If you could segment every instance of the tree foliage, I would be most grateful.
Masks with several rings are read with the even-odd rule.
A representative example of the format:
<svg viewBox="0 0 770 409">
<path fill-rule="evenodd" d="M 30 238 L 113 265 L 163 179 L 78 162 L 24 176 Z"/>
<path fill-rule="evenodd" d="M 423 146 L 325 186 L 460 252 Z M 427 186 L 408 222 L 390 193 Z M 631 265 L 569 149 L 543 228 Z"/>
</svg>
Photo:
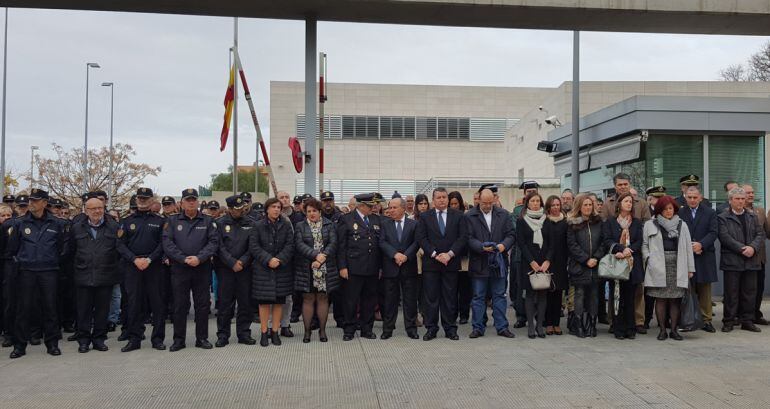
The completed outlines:
<svg viewBox="0 0 770 409">
<path fill-rule="evenodd" d="M 232 166 L 229 166 L 226 173 L 213 174 L 210 183 L 210 189 L 213 191 L 231 191 L 233 182 L 232 179 Z M 256 172 L 241 169 L 238 173 L 238 192 L 253 192 L 255 188 L 255 176 Z M 265 175 L 259 173 L 259 191 L 268 194 L 268 181 Z"/>
<path fill-rule="evenodd" d="M 110 196 L 110 207 L 127 208 L 130 197 L 144 182 L 145 178 L 149 176 L 157 176 L 162 168 L 140 163 L 136 163 L 132 160 L 137 154 L 131 145 L 118 143 L 113 148 L 114 195 L 110 190 L 110 153 L 108 147 L 104 147 L 88 150 L 88 161 L 87 178 L 84 178 L 83 159 L 83 148 L 74 148 L 68 151 L 58 144 L 53 143 L 54 157 L 46 158 L 36 155 L 35 160 L 38 167 L 39 175 L 34 184 L 48 191 L 50 195 L 63 199 L 72 206 L 80 206 L 80 196 L 84 191 L 84 179 L 88 179 L 88 191 L 105 190 Z"/>
<path fill-rule="evenodd" d="M 752 55 L 745 64 L 733 64 L 720 71 L 720 78 L 724 81 L 762 81 L 766 82 L 770 81 L 770 41 L 763 45 L 761 49 Z"/>
</svg>

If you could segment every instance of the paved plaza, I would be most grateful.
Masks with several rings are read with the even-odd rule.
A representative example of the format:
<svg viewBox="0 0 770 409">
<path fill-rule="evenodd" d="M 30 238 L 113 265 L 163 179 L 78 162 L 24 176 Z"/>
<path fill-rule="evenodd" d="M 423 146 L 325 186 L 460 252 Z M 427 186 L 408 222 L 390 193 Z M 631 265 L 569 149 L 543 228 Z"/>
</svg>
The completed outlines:
<svg viewBox="0 0 770 409">
<path fill-rule="evenodd" d="M 343 343 L 341 329 L 329 329 L 330 342 L 320 343 L 316 332 L 310 345 L 301 343 L 302 329 L 294 324 L 296 338 L 284 340 L 283 346 L 258 347 L 234 344 L 206 351 L 193 348 L 192 321 L 186 349 L 175 353 L 152 350 L 146 341 L 141 350 L 123 354 L 113 332 L 107 343 L 111 351 L 77 354 L 75 342 L 62 342 L 62 357 L 47 356 L 43 346 L 29 346 L 27 356 L 16 360 L 6 358 L 11 349 L 3 349 L 0 359 L 0 409 L 47 408 L 247 408 L 251 409 L 370 408 L 467 408 L 662 407 L 712 408 L 733 407 L 770 408 L 770 327 L 758 334 L 737 330 L 729 334 L 685 333 L 685 342 L 655 340 L 656 328 L 634 340 L 615 340 L 603 325 L 597 338 L 580 339 L 567 335 L 529 340 L 524 330 L 515 330 L 517 337 L 511 340 L 497 336 L 490 325 L 484 338 L 469 340 L 470 325 L 460 325 L 460 342 L 439 338 L 431 342 L 408 339 L 400 328 L 389 341 L 357 339 Z M 214 342 L 215 320 L 210 320 L 210 331 Z M 378 335 L 382 324 L 375 324 Z"/>
</svg>

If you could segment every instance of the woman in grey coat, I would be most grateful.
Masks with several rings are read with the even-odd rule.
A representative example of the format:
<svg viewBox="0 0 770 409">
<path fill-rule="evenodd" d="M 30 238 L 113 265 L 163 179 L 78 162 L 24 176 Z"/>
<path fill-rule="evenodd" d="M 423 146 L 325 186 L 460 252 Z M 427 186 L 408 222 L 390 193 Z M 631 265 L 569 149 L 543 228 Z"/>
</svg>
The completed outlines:
<svg viewBox="0 0 770 409">
<path fill-rule="evenodd" d="M 683 339 L 677 329 L 680 313 L 681 299 L 686 295 L 689 284 L 689 279 L 694 275 L 695 266 L 691 238 L 687 225 L 681 221 L 677 214 L 679 206 L 671 196 L 664 196 L 658 199 L 654 207 L 653 219 L 646 222 L 643 229 L 642 255 L 646 266 L 644 284 L 648 295 L 656 298 L 655 307 L 656 317 L 660 330 L 657 339 L 662 341 L 668 338 L 666 331 L 666 313 L 668 310 L 671 323 L 670 338 L 679 341 Z"/>
<path fill-rule="evenodd" d="M 305 329 L 303 340 L 304 344 L 310 342 L 312 331 L 312 318 L 317 314 L 319 325 L 319 338 L 321 342 L 327 342 L 326 327 L 329 309 L 329 300 L 328 295 L 336 290 L 340 284 L 340 278 L 336 264 L 337 242 L 337 236 L 334 224 L 329 220 L 321 216 L 321 202 L 315 199 L 309 199 L 305 203 L 306 220 L 300 222 L 295 225 L 294 239 L 295 245 L 295 290 L 303 293 L 302 315 Z"/>
</svg>

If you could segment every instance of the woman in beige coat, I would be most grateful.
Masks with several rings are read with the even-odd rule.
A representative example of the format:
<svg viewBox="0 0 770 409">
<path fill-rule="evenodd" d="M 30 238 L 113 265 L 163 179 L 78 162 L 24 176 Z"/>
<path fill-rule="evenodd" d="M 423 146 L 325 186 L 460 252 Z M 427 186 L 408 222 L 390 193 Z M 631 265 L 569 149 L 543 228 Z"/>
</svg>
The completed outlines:
<svg viewBox="0 0 770 409">
<path fill-rule="evenodd" d="M 666 312 L 669 311 L 671 325 L 670 338 L 679 341 L 683 339 L 677 329 L 680 313 L 681 298 L 686 294 L 689 284 L 689 280 L 693 275 L 695 267 L 691 238 L 687 225 L 681 221 L 677 215 L 678 205 L 671 196 L 664 196 L 655 203 L 653 219 L 646 222 L 643 229 L 643 236 L 642 253 L 645 266 L 645 274 L 644 285 L 649 296 L 656 298 L 655 311 L 660 330 L 657 339 L 662 341 L 668 338 L 666 331 Z"/>
</svg>

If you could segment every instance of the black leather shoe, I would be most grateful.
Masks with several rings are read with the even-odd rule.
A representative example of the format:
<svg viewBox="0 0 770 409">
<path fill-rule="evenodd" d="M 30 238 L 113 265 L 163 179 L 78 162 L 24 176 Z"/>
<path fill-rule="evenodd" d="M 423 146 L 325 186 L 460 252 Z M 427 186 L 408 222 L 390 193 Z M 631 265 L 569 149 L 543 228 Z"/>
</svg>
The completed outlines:
<svg viewBox="0 0 770 409">
<path fill-rule="evenodd" d="M 349 334 L 344 334 L 343 339 L 343 341 L 350 341 L 354 339 L 354 336 Z"/>
<path fill-rule="evenodd" d="M 219 348 L 223 347 L 229 344 L 229 340 L 225 338 L 218 338 L 214 345 L 218 348 Z"/>
<path fill-rule="evenodd" d="M 681 341 L 684 339 L 678 331 L 671 331 L 670 334 L 670 338 L 677 341 Z"/>
<path fill-rule="evenodd" d="M 290 323 L 298 323 L 299 321 L 299 317 L 291 317 L 290 319 Z"/>
<path fill-rule="evenodd" d="M 112 332 L 116 331 L 117 327 L 117 325 L 115 323 L 111 322 L 109 322 L 107 328 L 108 332 Z"/>
<path fill-rule="evenodd" d="M 61 355 L 61 352 L 56 341 L 50 342 L 52 343 L 47 344 L 47 352 L 48 354 L 53 356 L 57 356 Z"/>
<path fill-rule="evenodd" d="M 525 320 L 519 320 L 514 323 L 513 328 L 517 329 L 519 328 L 523 328 L 527 326 L 527 324 Z"/>
<path fill-rule="evenodd" d="M 280 337 L 278 333 L 273 332 L 271 336 L 271 342 L 273 345 L 278 346 L 282 345 L 282 343 Z M 284 330 L 280 331 L 283 332 L 283 331 Z"/>
<path fill-rule="evenodd" d="M 73 333 L 75 332 L 75 328 L 70 324 L 66 325 L 65 324 L 62 328 L 62 332 L 67 333 Z"/>
<path fill-rule="evenodd" d="M 261 333 L 260 344 L 262 347 L 266 347 L 269 346 L 269 337 L 268 332 L 264 332 L 266 333 Z"/>
<path fill-rule="evenodd" d="M 33 338 L 30 340 L 30 344 L 35 346 L 40 345 L 41 345 L 42 342 L 40 338 Z M 77 339 L 75 338 L 74 338 L 73 341 Z M 73 337 L 72 335 L 71 337 Z"/>
<path fill-rule="evenodd" d="M 311 340 L 311 334 L 310 332 L 306 332 L 303 337 L 302 343 L 309 343 Z"/>
<path fill-rule="evenodd" d="M 636 333 L 632 330 L 630 331 L 629 331 L 625 334 L 625 338 L 628 339 L 632 340 L 636 338 Z"/>
<path fill-rule="evenodd" d="M 477 338 L 482 337 L 485 335 L 479 331 L 475 330 L 474 330 L 469 334 L 469 338 L 473 339 Z"/>
<path fill-rule="evenodd" d="M 184 343 L 175 341 L 169 349 L 170 352 L 175 352 L 180 350 L 186 348 L 186 346 Z"/>
<path fill-rule="evenodd" d="M 140 344 L 135 342 L 130 342 L 125 345 L 125 346 L 121 348 L 121 352 L 129 352 L 140 349 Z"/>
<path fill-rule="evenodd" d="M 26 355 L 26 350 L 23 348 L 18 347 L 14 347 L 13 351 L 9 354 L 10 359 L 15 359 L 23 356 Z"/>
<path fill-rule="evenodd" d="M 372 332 L 367 332 L 369 333 L 363 333 L 359 336 L 362 338 L 367 339 L 377 339 L 377 335 Z"/>
<path fill-rule="evenodd" d="M 733 331 L 734 327 L 732 324 L 724 324 L 721 330 L 721 331 L 726 333 L 729 332 Z"/>
<path fill-rule="evenodd" d="M 446 338 L 451 340 L 455 341 L 459 340 L 459 335 L 455 333 L 450 334 L 446 335 Z"/>
<path fill-rule="evenodd" d="M 392 336 L 392 332 L 383 332 L 380 337 L 380 339 L 385 340 L 390 339 Z"/>
<path fill-rule="evenodd" d="M 109 350 L 108 346 L 103 342 L 105 341 L 94 341 L 93 344 L 93 349 L 102 352 L 104 352 Z"/>
<path fill-rule="evenodd" d="M 715 333 L 716 331 L 716 330 L 711 322 L 707 322 L 702 328 L 702 330 L 711 333 Z"/>
<path fill-rule="evenodd" d="M 123 330 L 117 339 L 119 341 L 127 341 L 129 338 L 128 332 Z"/>
<path fill-rule="evenodd" d="M 498 336 L 500 336 L 508 338 L 515 338 L 515 334 L 512 333 L 509 329 L 505 329 L 505 330 L 498 332 Z"/>
<path fill-rule="evenodd" d="M 319 341 L 323 343 L 324 343 L 328 342 L 328 338 L 325 333 L 322 334 L 319 330 Z"/>
<path fill-rule="evenodd" d="M 423 336 L 423 340 L 426 341 L 430 341 L 436 338 L 437 336 L 436 332 L 428 332 Z"/>
<path fill-rule="evenodd" d="M 460 318 L 458 322 L 459 325 L 464 325 L 468 323 L 469 322 L 468 318 Z"/>
<path fill-rule="evenodd" d="M 750 322 L 746 323 L 741 324 L 741 330 L 744 330 L 757 333 L 761 332 L 761 329 L 757 327 L 754 323 Z"/>
<path fill-rule="evenodd" d="M 90 351 L 88 344 L 80 344 L 78 348 L 78 352 L 81 353 L 86 353 Z"/>
<path fill-rule="evenodd" d="M 13 345 L 13 344 L 12 340 L 8 337 L 4 339 L 2 343 L 2 347 L 5 348 L 12 347 Z"/>
<path fill-rule="evenodd" d="M 660 332 L 657 337 L 657 340 L 661 341 L 665 341 L 668 337 L 668 336 L 664 329 L 663 331 Z"/>
<path fill-rule="evenodd" d="M 411 332 L 407 332 L 407 336 L 412 339 L 419 339 L 419 336 L 417 332 L 415 331 Z"/>
<path fill-rule="evenodd" d="M 294 337 L 294 333 L 292 331 L 290 327 L 284 327 L 286 328 L 281 328 L 280 332 L 280 336 L 286 337 L 289 338 Z"/>
<path fill-rule="evenodd" d="M 207 349 L 212 349 L 213 347 L 211 343 L 206 339 L 199 339 L 201 340 L 196 340 L 195 346 L 196 348 Z"/>
<path fill-rule="evenodd" d="M 166 349 L 166 345 L 164 343 L 160 342 L 159 342 L 152 345 L 152 348 L 158 350 L 164 350 Z"/>
<path fill-rule="evenodd" d="M 647 330 L 645 326 L 641 325 L 637 326 L 636 327 L 636 332 L 639 334 L 647 334 Z"/>
<path fill-rule="evenodd" d="M 238 341 L 239 344 L 251 345 L 255 345 L 257 341 L 253 338 L 249 336 L 250 337 L 239 338 Z"/>
<path fill-rule="evenodd" d="M 66 341 L 71 342 L 76 341 L 78 340 L 77 333 L 71 335 L 66 338 Z M 34 343 L 33 345 L 35 345 Z M 38 344 L 39 346 L 39 343 Z"/>
<path fill-rule="evenodd" d="M 770 325 L 770 322 L 764 318 L 762 317 L 761 317 L 754 320 L 753 323 L 757 325 L 763 325 L 765 326 Z"/>
</svg>

